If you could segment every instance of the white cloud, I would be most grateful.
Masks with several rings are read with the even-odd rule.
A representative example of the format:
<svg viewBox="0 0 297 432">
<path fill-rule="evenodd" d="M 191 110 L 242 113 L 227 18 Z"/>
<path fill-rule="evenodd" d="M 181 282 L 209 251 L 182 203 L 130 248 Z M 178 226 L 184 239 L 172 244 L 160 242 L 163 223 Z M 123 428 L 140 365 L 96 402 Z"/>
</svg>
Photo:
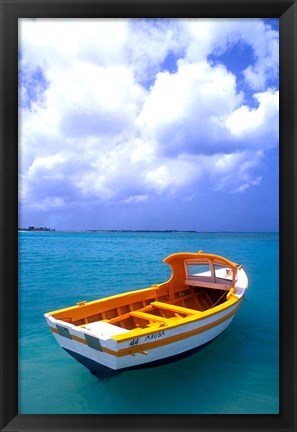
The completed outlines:
<svg viewBox="0 0 297 432">
<path fill-rule="evenodd" d="M 246 183 L 244 184 L 243 184 L 237 188 L 232 191 L 233 192 L 243 192 L 247 190 L 250 186 L 250 184 Z"/>
<path fill-rule="evenodd" d="M 142 19 L 130 20 L 129 27 L 129 43 L 127 60 L 134 71 L 136 79 L 141 82 L 154 81 L 156 75 L 161 69 L 163 63 L 169 54 L 181 55 L 185 50 L 186 34 L 180 24 L 179 20 L 174 20 L 160 19 L 156 20 Z"/>
<path fill-rule="evenodd" d="M 33 209 L 42 210 L 46 210 L 50 208 L 56 208 L 63 207 L 64 203 L 64 200 L 59 197 L 55 197 L 53 198 L 49 198 L 43 199 L 35 203 L 29 204 L 29 207 Z"/>
<path fill-rule="evenodd" d="M 67 160 L 66 157 L 60 154 L 50 155 L 52 156 L 42 157 L 37 157 L 33 162 L 31 166 L 30 165 L 29 173 L 32 173 L 32 171 L 39 170 L 50 170 L 57 169 L 57 167 L 61 164 L 62 164 Z"/>
<path fill-rule="evenodd" d="M 278 78 L 279 58 L 279 53 L 278 32 L 274 30 L 268 25 L 261 20 L 241 19 L 192 19 L 184 21 L 185 27 L 188 28 L 193 36 L 190 40 L 187 50 L 186 59 L 190 62 L 201 61 L 211 54 L 215 54 L 220 55 L 234 47 L 237 43 L 241 43 L 245 44 L 251 48 L 255 59 L 255 63 L 249 66 L 243 71 L 247 84 L 251 86 L 253 90 L 263 90 L 268 80 L 272 78 Z"/>
<path fill-rule="evenodd" d="M 189 65 L 180 60 L 178 71 L 172 75 L 167 72 L 158 74 L 154 85 L 144 104 L 141 112 L 137 120 L 137 124 L 146 135 L 151 136 L 159 143 L 159 150 L 162 154 L 167 153 L 174 155 L 186 152 L 194 154 L 209 153 L 217 150 L 220 138 L 224 132 L 224 117 L 232 113 L 242 98 L 236 94 L 236 86 L 235 77 L 222 66 L 211 67 L 206 61 Z"/>
<path fill-rule="evenodd" d="M 233 190 L 232 193 L 243 192 L 250 188 L 250 186 L 255 186 L 259 184 L 263 178 L 260 176 L 252 180 L 248 183 L 241 184 L 241 185 Z"/>
<path fill-rule="evenodd" d="M 269 89 L 265 92 L 255 94 L 254 97 L 260 105 L 256 108 L 251 108 L 245 105 L 244 105 L 233 111 L 229 117 L 227 118 L 226 125 L 232 136 L 239 140 L 244 140 L 250 147 L 259 146 L 259 140 L 262 144 L 262 148 L 268 148 L 275 147 L 278 141 L 278 134 L 279 116 L 278 112 L 279 102 L 279 92 Z"/>
<path fill-rule="evenodd" d="M 256 185 L 260 183 L 262 178 L 256 174 L 258 169 L 262 167 L 263 159 L 263 152 L 259 151 L 243 150 L 245 151 L 227 154 L 213 155 L 209 161 L 210 165 L 213 169 L 210 175 L 211 182 L 214 190 L 228 190 L 232 192 L 238 192 L 246 190 L 251 185 Z"/>
<path fill-rule="evenodd" d="M 126 199 L 123 202 L 127 204 L 136 203 L 143 203 L 148 201 L 149 200 L 149 196 L 147 195 L 133 195 L 135 196 L 130 196 Z"/>
<path fill-rule="evenodd" d="M 156 192 L 159 195 L 164 192 L 171 195 L 177 191 L 193 184 L 193 182 L 197 181 L 201 174 L 201 169 L 197 160 L 188 160 L 182 157 L 171 159 L 165 158 L 161 163 L 156 161 L 156 164 L 148 170 L 145 176 L 145 187 Z"/>
<path fill-rule="evenodd" d="M 266 87 L 266 82 L 278 72 L 278 58 L 277 34 L 258 20 L 94 20 L 24 20 L 20 21 L 20 68 L 27 72 L 20 89 L 21 106 L 20 111 L 20 200 L 34 208 L 61 207 L 75 201 L 86 200 L 108 201 L 117 200 L 127 204 L 146 203 L 155 196 L 166 196 L 186 191 L 185 196 L 193 196 L 202 178 L 213 189 L 223 189 L 240 192 L 260 183 L 261 177 L 257 170 L 263 162 L 264 151 L 278 144 L 278 92 Z M 207 59 L 211 53 L 223 53 L 240 41 L 244 41 L 254 52 L 255 61 L 244 72 L 247 85 L 258 91 L 253 95 L 259 107 L 251 107 L 244 103 L 244 93 L 238 93 L 236 76 L 224 65 L 212 65 Z M 176 60 L 176 64 L 165 69 L 169 56 Z M 42 80 L 35 74 L 41 70 Z M 35 84 L 38 90 L 32 93 Z"/>
</svg>

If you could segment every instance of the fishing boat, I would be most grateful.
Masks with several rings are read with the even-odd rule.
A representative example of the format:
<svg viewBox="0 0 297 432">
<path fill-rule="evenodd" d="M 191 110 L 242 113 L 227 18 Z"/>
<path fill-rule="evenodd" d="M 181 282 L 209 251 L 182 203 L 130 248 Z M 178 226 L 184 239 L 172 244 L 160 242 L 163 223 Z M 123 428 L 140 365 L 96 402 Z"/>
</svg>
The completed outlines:
<svg viewBox="0 0 297 432">
<path fill-rule="evenodd" d="M 61 347 L 93 373 L 108 372 L 153 366 L 175 360 L 200 349 L 212 341 L 228 327 L 242 303 L 248 286 L 248 279 L 243 267 L 221 256 L 200 251 L 196 253 L 174 253 L 163 260 L 171 267 L 172 273 L 169 281 L 146 288 L 115 295 L 90 302 L 81 301 L 73 306 L 50 312 L 44 314 L 47 324 Z"/>
</svg>

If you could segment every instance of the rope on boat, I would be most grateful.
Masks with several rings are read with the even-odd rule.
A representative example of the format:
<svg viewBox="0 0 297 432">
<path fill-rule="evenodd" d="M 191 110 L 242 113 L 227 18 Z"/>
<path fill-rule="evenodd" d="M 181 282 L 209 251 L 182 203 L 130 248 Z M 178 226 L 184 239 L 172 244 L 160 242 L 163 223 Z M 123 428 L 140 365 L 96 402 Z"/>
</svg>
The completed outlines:
<svg viewBox="0 0 297 432">
<path fill-rule="evenodd" d="M 222 296 L 220 297 L 219 298 L 210 308 L 210 309 L 216 306 L 220 301 L 226 294 L 226 292 L 223 292 Z"/>
</svg>

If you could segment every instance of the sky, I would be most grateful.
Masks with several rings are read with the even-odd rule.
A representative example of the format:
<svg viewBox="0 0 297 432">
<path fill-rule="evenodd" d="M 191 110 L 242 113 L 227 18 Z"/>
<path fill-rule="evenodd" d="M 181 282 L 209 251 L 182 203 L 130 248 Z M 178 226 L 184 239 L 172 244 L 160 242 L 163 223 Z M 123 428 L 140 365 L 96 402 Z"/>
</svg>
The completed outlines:
<svg viewBox="0 0 297 432">
<path fill-rule="evenodd" d="M 37 226 L 65 230 L 82 229 L 237 231 L 279 231 L 279 19 L 163 19 L 19 19 L 19 227 Z"/>
</svg>

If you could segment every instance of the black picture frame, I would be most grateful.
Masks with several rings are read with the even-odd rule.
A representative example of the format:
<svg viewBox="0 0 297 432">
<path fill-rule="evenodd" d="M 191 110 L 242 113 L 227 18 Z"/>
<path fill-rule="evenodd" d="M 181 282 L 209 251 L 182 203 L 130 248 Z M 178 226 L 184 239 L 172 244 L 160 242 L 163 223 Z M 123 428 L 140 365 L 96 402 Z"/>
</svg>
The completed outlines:
<svg viewBox="0 0 297 432">
<path fill-rule="evenodd" d="M 297 67 L 297 6 L 295 1 L 269 0 L 226 1 L 136 0 L 131 1 L 69 0 L 51 1 L 27 0 L 1 0 L 1 155 L 1 270 L 1 395 L 1 430 L 6 431 L 38 430 L 55 431 L 71 430 L 76 431 L 172 431 L 205 430 L 212 431 L 229 430 L 244 431 L 251 430 L 296 431 L 296 417 L 296 253 L 297 238 L 296 225 L 296 201 L 297 133 L 296 129 L 297 111 L 296 71 Z M 113 17 L 117 18 L 134 17 L 157 17 L 254 18 L 280 18 L 280 288 L 280 415 L 74 415 L 18 415 L 18 314 L 17 310 L 18 292 L 18 178 L 17 174 L 18 156 L 18 19 L 26 17 L 63 18 Z"/>
</svg>

